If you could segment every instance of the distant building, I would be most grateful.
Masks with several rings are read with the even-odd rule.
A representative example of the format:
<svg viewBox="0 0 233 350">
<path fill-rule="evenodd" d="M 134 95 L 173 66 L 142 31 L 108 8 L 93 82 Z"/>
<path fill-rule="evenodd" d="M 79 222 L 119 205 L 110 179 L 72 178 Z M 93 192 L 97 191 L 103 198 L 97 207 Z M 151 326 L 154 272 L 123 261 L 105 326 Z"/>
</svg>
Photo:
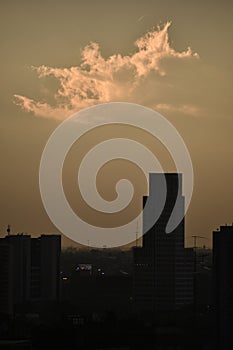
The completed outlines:
<svg viewBox="0 0 233 350">
<path fill-rule="evenodd" d="M 32 238 L 31 241 L 31 267 L 30 288 L 30 299 L 33 301 L 39 301 L 41 297 L 41 247 L 40 240 L 36 238 Z"/>
<path fill-rule="evenodd" d="M 31 298 L 32 299 L 48 300 L 58 300 L 60 296 L 60 259 L 61 243 L 61 239 L 60 235 L 42 235 L 38 238 L 32 238 L 31 241 Z"/>
<path fill-rule="evenodd" d="M 13 261 L 12 248 L 10 245 L 6 244 L 0 244 L 0 314 L 3 315 L 11 315 L 13 311 Z"/>
<path fill-rule="evenodd" d="M 60 263 L 61 241 L 61 235 L 42 235 L 38 239 L 40 240 L 40 244 L 41 258 L 40 262 L 41 270 L 41 298 L 44 300 L 58 300 L 60 295 Z"/>
<path fill-rule="evenodd" d="M 233 334 L 232 330 L 233 320 L 233 226 L 220 226 L 220 231 L 213 231 L 213 263 L 215 287 L 215 300 L 217 324 L 217 349 L 226 350 L 233 349 Z"/>
<path fill-rule="evenodd" d="M 31 257 L 31 237 L 28 235 L 19 234 L 15 235 L 9 235 L 1 239 L 1 241 L 8 244 L 12 247 L 13 261 L 13 296 L 14 304 L 20 304 L 26 302 L 30 299 L 30 279 Z"/>
<path fill-rule="evenodd" d="M 16 235 L 8 235 L 4 238 L 0 238 L 0 249 L 5 250 L 5 255 L 0 258 L 5 260 L 5 269 L 8 269 L 11 276 L 13 292 L 12 297 L 12 303 L 14 306 L 19 305 L 33 301 L 54 301 L 59 299 L 60 287 L 60 262 L 61 240 L 60 235 L 42 235 L 37 238 L 33 238 L 29 235 L 18 234 Z M 7 249 L 9 249 L 9 255 L 11 258 L 7 259 Z M 6 246 L 10 248 L 2 248 Z"/>
<path fill-rule="evenodd" d="M 178 192 L 178 181 L 182 179 L 181 174 L 171 173 L 161 174 L 150 174 L 149 182 L 149 197 L 156 191 L 156 187 L 161 176 L 165 175 L 167 186 L 167 193 L 165 205 L 159 218 L 153 226 L 143 237 L 143 246 L 134 248 L 134 303 L 136 310 L 143 311 L 150 311 L 163 314 L 172 312 L 182 307 L 193 303 L 193 282 L 194 260 L 193 249 L 184 249 L 184 218 L 183 219 L 173 232 L 167 234 L 165 230 L 176 200 L 178 200 L 180 213 L 184 216 L 184 198 L 181 192 Z M 143 218 L 143 227 L 145 227 L 148 216 L 147 212 Z M 144 206 L 148 198 L 144 197 Z M 148 215 L 154 215 L 153 211 Z"/>
<path fill-rule="evenodd" d="M 213 263 L 212 249 L 200 248 L 196 248 L 196 256 L 195 285 L 195 306 L 197 312 L 202 312 L 207 309 L 213 306 L 213 271 L 212 267 Z"/>
<path fill-rule="evenodd" d="M 132 280 L 131 276 L 125 275 L 92 275 L 84 273 L 84 274 L 79 270 L 73 272 L 69 279 L 63 283 L 63 296 L 64 300 L 68 300 L 74 308 L 78 309 L 83 314 L 90 314 L 94 312 L 99 314 L 111 312 L 120 315 L 124 315 L 124 317 L 131 312 Z"/>
<path fill-rule="evenodd" d="M 89 277 L 90 276 L 92 275 L 92 264 L 87 264 L 81 263 L 83 264 L 78 264 L 77 268 L 76 266 L 76 271 L 79 275 L 84 277 L 85 276 Z"/>
</svg>

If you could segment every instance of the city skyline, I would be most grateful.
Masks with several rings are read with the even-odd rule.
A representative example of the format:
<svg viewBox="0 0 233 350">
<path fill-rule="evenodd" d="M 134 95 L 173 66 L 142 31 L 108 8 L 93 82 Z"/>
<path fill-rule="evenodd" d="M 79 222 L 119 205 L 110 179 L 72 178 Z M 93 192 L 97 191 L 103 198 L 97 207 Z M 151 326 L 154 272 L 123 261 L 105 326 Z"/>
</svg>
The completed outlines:
<svg viewBox="0 0 233 350">
<path fill-rule="evenodd" d="M 61 251 L 61 235 L 42 235 L 38 238 L 22 234 L 12 235 L 9 226 L 6 237 L 0 239 L 1 264 L 0 273 L 0 345 L 11 346 L 17 349 L 22 340 L 26 349 L 40 349 L 58 342 L 61 349 L 66 349 L 68 342 L 71 349 L 97 349 L 98 344 L 109 346 L 123 346 L 127 349 L 142 347 L 141 342 L 149 348 L 158 349 L 195 349 L 228 350 L 232 340 L 232 307 L 233 295 L 231 287 L 233 226 L 222 226 L 213 233 L 213 250 L 184 247 L 185 226 L 184 207 L 185 198 L 181 190 L 182 175 L 177 173 L 152 173 L 149 178 L 150 188 L 149 195 L 142 198 L 144 208 L 156 191 L 157 184 L 161 184 L 161 178 L 165 175 L 167 190 L 166 202 L 157 222 L 144 233 L 142 248 L 137 245 L 130 251 L 112 250 L 104 249 L 101 253 L 98 249 L 80 250 L 71 249 Z M 171 213 L 176 206 L 176 216 L 182 215 L 183 219 L 171 233 L 167 234 L 166 229 Z M 143 226 L 147 228 L 152 216 L 156 216 L 156 208 L 144 211 Z M 67 339 L 67 328 L 70 332 Z M 195 333 L 195 339 L 190 340 Z"/>
<path fill-rule="evenodd" d="M 232 135 L 233 127 L 231 90 L 232 82 L 229 73 L 232 69 L 232 50 L 230 45 L 233 28 L 230 16 L 233 5 L 227 1 L 220 4 L 207 1 L 203 5 L 180 0 L 179 6 L 171 1 L 149 1 L 142 2 L 115 2 L 103 1 L 99 2 L 63 1 L 58 2 L 54 11 L 54 1 L 38 4 L 28 1 L 1 2 L 1 36 L 3 52 L 0 65 L 3 88 L 1 96 L 1 157 L 2 161 L 1 182 L 1 208 L 0 235 L 4 234 L 8 224 L 12 225 L 12 232 L 27 232 L 35 236 L 44 233 L 59 233 L 46 214 L 40 198 L 38 174 L 41 155 L 48 138 L 62 120 L 75 111 L 94 103 L 95 95 L 98 103 L 113 101 L 122 101 L 138 103 L 159 111 L 175 126 L 185 141 L 192 159 L 194 171 L 194 193 L 186 219 L 187 245 L 193 246 L 193 234 L 208 238 L 197 244 L 211 246 L 211 232 L 221 224 L 232 223 L 232 200 L 233 196 L 231 182 L 233 172 L 232 161 Z M 80 141 L 80 147 L 75 147 L 68 156 L 64 171 L 64 185 L 67 196 L 75 209 L 81 205 L 74 192 L 77 162 L 97 141 L 129 134 L 154 152 L 164 166 L 166 172 L 174 171 L 174 164 L 160 144 L 145 134 L 131 129 L 110 128 L 88 135 Z M 114 199 L 114 181 L 125 176 L 135 182 L 138 201 L 125 215 L 132 217 L 140 207 L 140 198 L 149 192 L 144 179 L 136 168 L 119 160 L 109 169 L 103 168 L 99 182 L 100 193 L 108 200 Z M 76 245 L 63 236 L 63 246 Z M 74 93 L 84 95 L 83 99 L 71 99 Z M 84 88 L 80 88 L 74 78 L 78 79 Z M 99 73 L 97 78 L 92 69 L 97 69 Z M 65 109 L 66 104 L 71 106 L 70 110 Z M 110 220 L 103 216 L 103 221 Z"/>
</svg>

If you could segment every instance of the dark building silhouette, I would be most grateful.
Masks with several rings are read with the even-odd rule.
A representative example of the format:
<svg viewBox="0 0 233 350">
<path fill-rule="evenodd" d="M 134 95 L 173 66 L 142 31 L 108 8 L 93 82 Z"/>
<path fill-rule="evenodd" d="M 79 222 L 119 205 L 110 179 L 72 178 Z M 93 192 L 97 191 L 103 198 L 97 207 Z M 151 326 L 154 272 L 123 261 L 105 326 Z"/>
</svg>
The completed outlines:
<svg viewBox="0 0 233 350">
<path fill-rule="evenodd" d="M 217 322 L 217 350 L 226 350 L 233 349 L 233 334 L 232 330 L 233 324 L 233 226 L 220 226 L 220 231 L 213 231 L 213 260 L 215 291 L 216 320 Z"/>
<path fill-rule="evenodd" d="M 2 269 L 6 269 L 2 272 L 2 280 L 8 270 L 9 272 L 9 280 L 12 285 L 12 290 L 11 303 L 16 306 L 35 301 L 41 302 L 44 301 L 55 301 L 59 299 L 60 285 L 60 262 L 61 240 L 60 235 L 42 235 L 37 238 L 31 238 L 31 236 L 22 234 L 12 235 L 8 234 L 5 238 L 0 238 L 0 248 L 3 253 L 0 258 L 3 263 L 2 265 Z M 0 297 L 0 303 L 3 303 L 3 293 Z M 4 285 L 8 285 L 6 281 Z"/>
<path fill-rule="evenodd" d="M 13 263 L 13 300 L 14 304 L 21 304 L 28 301 L 30 298 L 30 267 L 31 249 L 30 245 L 31 239 L 29 235 L 17 234 L 19 235 L 9 235 L 1 239 L 1 242 L 9 245 L 12 247 Z"/>
<path fill-rule="evenodd" d="M 60 296 L 60 259 L 61 243 L 61 239 L 60 235 L 42 235 L 38 238 L 31 238 L 31 273 L 30 296 L 32 300 L 37 299 L 49 301 L 52 300 L 58 300 Z"/>
<path fill-rule="evenodd" d="M 0 314 L 5 315 L 11 315 L 13 311 L 13 259 L 12 248 L 10 245 L 6 244 L 0 244 Z"/>
<path fill-rule="evenodd" d="M 196 248 L 195 251 L 196 257 L 195 280 L 195 304 L 196 312 L 203 312 L 204 310 L 212 308 L 213 304 L 213 272 L 212 267 L 213 263 L 212 250 L 204 248 Z"/>
<path fill-rule="evenodd" d="M 161 177 L 165 175 L 167 187 L 167 193 L 165 205 L 159 218 L 150 230 L 143 235 L 143 246 L 134 248 L 134 304 L 137 311 L 147 311 L 159 314 L 167 315 L 184 306 L 193 303 L 193 282 L 194 260 L 193 249 L 184 249 L 184 218 L 172 233 L 167 234 L 165 230 L 177 198 L 179 204 L 177 209 L 184 217 L 184 198 L 178 188 L 178 181 L 183 179 L 181 174 L 171 173 L 161 174 L 158 173 L 154 174 L 150 174 L 149 183 L 149 196 L 157 192 L 155 191 Z M 149 217 L 147 212 L 142 219 L 144 228 Z M 146 201 L 149 197 L 144 197 L 144 206 Z M 152 211 L 149 215 L 154 215 Z"/>
<path fill-rule="evenodd" d="M 68 300 L 73 305 L 74 309 L 78 309 L 83 314 L 92 314 L 93 312 L 98 314 L 112 312 L 118 315 L 127 315 L 131 310 L 131 304 L 132 280 L 130 276 L 123 276 L 87 275 L 79 274 L 79 272 L 75 272 L 69 277 L 68 281 L 63 282 L 63 298 Z"/>
</svg>

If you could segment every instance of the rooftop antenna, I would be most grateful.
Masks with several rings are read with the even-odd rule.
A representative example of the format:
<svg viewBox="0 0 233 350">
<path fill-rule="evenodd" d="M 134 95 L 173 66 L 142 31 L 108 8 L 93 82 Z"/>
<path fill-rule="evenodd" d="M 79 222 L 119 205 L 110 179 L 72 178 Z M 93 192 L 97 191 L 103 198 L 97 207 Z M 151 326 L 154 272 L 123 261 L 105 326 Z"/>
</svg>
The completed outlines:
<svg viewBox="0 0 233 350">
<path fill-rule="evenodd" d="M 11 228 L 12 227 L 8 224 L 7 228 L 6 232 L 7 230 L 7 235 L 10 236 Z"/>
</svg>

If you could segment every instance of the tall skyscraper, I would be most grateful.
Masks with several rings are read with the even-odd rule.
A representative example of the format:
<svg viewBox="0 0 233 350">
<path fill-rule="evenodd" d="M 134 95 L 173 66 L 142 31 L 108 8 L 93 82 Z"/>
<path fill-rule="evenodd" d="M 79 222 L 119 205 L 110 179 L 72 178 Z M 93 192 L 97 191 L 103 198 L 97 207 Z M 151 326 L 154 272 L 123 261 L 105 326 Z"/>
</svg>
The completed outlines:
<svg viewBox="0 0 233 350">
<path fill-rule="evenodd" d="M 220 231 L 213 231 L 213 264 L 214 274 L 215 304 L 216 310 L 217 332 L 217 350 L 226 350 L 233 349 L 233 334 L 232 330 L 233 322 L 233 226 L 220 226 Z"/>
<path fill-rule="evenodd" d="M 184 249 L 184 198 L 179 188 L 178 183 L 182 184 L 182 178 L 181 174 L 173 173 L 160 174 L 160 173 L 150 174 L 149 181 L 149 196 L 156 194 L 157 187 L 161 180 L 161 177 L 165 175 L 167 190 L 165 205 L 156 223 L 143 235 L 143 246 L 134 248 L 134 297 L 135 309 L 143 311 L 148 311 L 156 313 L 170 313 L 184 306 L 193 302 L 193 278 L 194 260 L 193 249 Z M 181 215 L 183 219 L 172 233 L 166 233 L 166 227 L 174 207 L 176 200 L 178 201 L 177 211 L 176 215 Z M 145 213 L 143 219 L 143 228 L 147 226 L 147 220 L 152 219 L 148 216 L 154 215 L 153 210 L 148 213 Z M 144 197 L 145 204 L 149 197 Z"/>
</svg>

